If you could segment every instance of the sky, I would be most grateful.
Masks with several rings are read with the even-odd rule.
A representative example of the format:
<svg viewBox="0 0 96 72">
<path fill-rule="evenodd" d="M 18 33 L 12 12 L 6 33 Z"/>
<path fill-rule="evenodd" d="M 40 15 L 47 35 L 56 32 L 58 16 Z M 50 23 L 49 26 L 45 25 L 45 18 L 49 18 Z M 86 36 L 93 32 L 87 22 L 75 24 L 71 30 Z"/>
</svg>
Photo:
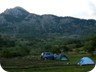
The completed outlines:
<svg viewBox="0 0 96 72">
<path fill-rule="evenodd" d="M 17 6 L 23 7 L 25 9 L 31 13 L 39 14 L 40 15 L 47 14 L 51 14 L 59 16 L 70 16 L 79 18 L 90 19 L 96 19 L 96 0 L 0 0 L 0 13 L 4 12 L 4 10 L 11 8 L 13 8 Z"/>
</svg>

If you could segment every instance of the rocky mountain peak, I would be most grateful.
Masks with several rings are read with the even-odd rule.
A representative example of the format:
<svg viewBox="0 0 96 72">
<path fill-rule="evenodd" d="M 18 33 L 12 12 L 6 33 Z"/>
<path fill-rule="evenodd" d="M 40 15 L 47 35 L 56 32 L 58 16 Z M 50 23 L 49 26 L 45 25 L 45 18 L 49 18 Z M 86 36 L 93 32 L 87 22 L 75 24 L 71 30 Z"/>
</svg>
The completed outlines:
<svg viewBox="0 0 96 72">
<path fill-rule="evenodd" d="M 17 7 L 13 8 L 7 9 L 3 12 L 3 14 L 8 15 L 12 15 L 16 16 L 25 15 L 29 13 L 29 12 L 24 9 L 21 7 Z"/>
</svg>

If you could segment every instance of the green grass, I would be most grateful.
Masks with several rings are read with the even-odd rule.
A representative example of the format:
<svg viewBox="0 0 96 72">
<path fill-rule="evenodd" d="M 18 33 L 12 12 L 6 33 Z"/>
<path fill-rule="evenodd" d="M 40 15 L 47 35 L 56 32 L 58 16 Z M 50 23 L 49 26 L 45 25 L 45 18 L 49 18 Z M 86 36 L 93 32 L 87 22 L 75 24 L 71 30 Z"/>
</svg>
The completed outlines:
<svg viewBox="0 0 96 72">
<path fill-rule="evenodd" d="M 27 56 L 23 57 L 15 58 L 10 59 L 0 58 L 0 62 L 1 62 L 4 69 L 10 72 L 86 72 L 92 70 L 94 67 L 94 65 L 90 66 L 78 66 L 77 63 L 82 57 L 87 56 L 91 57 L 95 63 L 96 63 L 96 58 L 94 57 L 89 56 L 91 55 L 86 54 L 88 55 L 84 54 L 81 55 L 77 54 L 72 54 L 68 55 L 68 56 L 70 60 L 71 61 L 62 61 L 52 60 L 48 60 L 44 61 L 39 59 L 39 56 Z M 69 65 L 66 64 L 69 62 L 71 62 L 71 64 Z"/>
<path fill-rule="evenodd" d="M 92 66 L 61 66 L 57 67 L 43 67 L 45 68 L 41 67 L 43 68 L 38 68 L 26 69 L 22 69 L 10 70 L 10 72 L 85 72 L 89 71 L 94 67 Z"/>
</svg>

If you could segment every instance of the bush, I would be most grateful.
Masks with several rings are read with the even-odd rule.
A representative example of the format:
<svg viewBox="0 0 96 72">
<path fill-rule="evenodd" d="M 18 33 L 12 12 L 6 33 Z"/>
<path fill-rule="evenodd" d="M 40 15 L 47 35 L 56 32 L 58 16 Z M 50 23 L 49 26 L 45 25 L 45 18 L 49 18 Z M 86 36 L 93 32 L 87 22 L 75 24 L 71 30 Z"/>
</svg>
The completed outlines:
<svg viewBox="0 0 96 72">
<path fill-rule="evenodd" d="M 10 58 L 20 56 L 24 56 L 29 54 L 29 50 L 23 49 L 25 48 L 21 48 L 17 47 L 19 48 L 13 47 L 9 48 L 3 48 L 1 52 L 1 57 Z"/>
</svg>

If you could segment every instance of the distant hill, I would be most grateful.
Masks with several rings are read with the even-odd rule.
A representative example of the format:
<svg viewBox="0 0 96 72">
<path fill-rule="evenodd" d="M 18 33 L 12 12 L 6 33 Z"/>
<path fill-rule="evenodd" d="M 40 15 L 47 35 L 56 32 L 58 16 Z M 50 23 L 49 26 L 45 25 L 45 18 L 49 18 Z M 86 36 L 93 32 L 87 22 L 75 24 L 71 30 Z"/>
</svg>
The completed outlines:
<svg viewBox="0 0 96 72">
<path fill-rule="evenodd" d="M 4 12 L 0 14 L 0 34 L 12 36 L 18 38 L 28 39 L 37 38 L 55 37 L 78 37 L 83 36 L 96 34 L 96 20 L 90 19 L 89 20 L 76 18 L 72 17 L 60 17 L 53 15 L 38 15 L 31 13 L 30 13 L 24 9 L 20 7 L 16 7 L 14 8 L 8 9 L 4 11 Z"/>
</svg>

